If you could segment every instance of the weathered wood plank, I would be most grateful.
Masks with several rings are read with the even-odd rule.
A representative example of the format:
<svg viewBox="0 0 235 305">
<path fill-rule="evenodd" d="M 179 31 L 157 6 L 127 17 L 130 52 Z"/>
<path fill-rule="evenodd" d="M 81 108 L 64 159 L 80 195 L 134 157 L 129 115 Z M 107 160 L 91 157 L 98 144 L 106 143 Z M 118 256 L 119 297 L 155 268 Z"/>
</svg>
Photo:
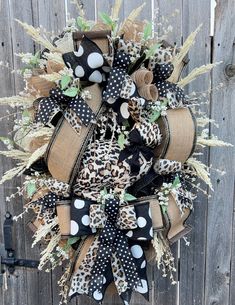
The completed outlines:
<svg viewBox="0 0 235 305">
<path fill-rule="evenodd" d="M 182 2 L 184 0 L 170 0 L 166 1 L 160 0 L 154 0 L 154 13 L 156 20 L 155 30 L 160 36 L 165 34 L 165 30 L 166 31 L 168 32 L 167 36 L 167 40 L 170 44 L 180 46 L 182 42 L 182 13 L 183 15 Z M 172 31 L 167 27 L 172 27 Z"/>
<path fill-rule="evenodd" d="M 66 23 L 66 18 L 65 1 L 61 0 L 52 1 L 36 0 L 32 0 L 33 4 L 34 26 L 42 26 L 48 31 L 52 32 L 52 37 L 61 33 Z M 49 273 L 42 271 L 38 273 L 37 285 L 38 293 L 39 298 L 38 299 L 39 304 L 49 303 L 50 304 L 58 304 L 60 300 L 59 291 L 57 282 L 61 275 L 61 268 L 58 268 L 53 271 Z M 45 245 L 40 246 L 42 247 L 36 247 L 35 251 L 40 252 Z"/>
<path fill-rule="evenodd" d="M 124 16 L 125 18 L 129 16 L 130 12 L 134 9 L 140 6 L 145 2 L 145 5 L 137 19 L 140 20 L 144 20 L 151 21 L 152 19 L 152 2 L 150 1 L 135 0 L 131 0 L 129 1 L 123 1 L 124 12 Z"/>
<path fill-rule="evenodd" d="M 87 1 L 83 1 L 83 8 L 85 12 L 85 15 L 86 19 L 91 20 L 95 20 L 95 7 L 96 1 L 94 0 L 85 0 Z M 65 0 L 67 1 L 67 4 L 68 18 L 75 18 L 79 16 L 79 13 L 76 7 L 76 5 L 69 0 Z"/>
<path fill-rule="evenodd" d="M 66 20 L 65 7 L 65 1 L 61 0 L 48 1 L 46 0 L 32 0 L 34 23 L 35 26 L 40 26 L 40 25 L 48 31 L 53 31 L 54 35 L 60 34 L 63 29 L 65 25 Z"/>
<path fill-rule="evenodd" d="M 214 191 L 211 195 L 208 206 L 207 246 L 206 257 L 205 304 L 224 304 L 222 305 L 234 304 L 234 282 L 230 282 L 231 272 L 231 251 L 233 234 L 232 234 L 234 187 L 234 178 L 235 156 L 233 148 L 214 148 L 210 153 L 210 163 L 216 168 L 226 171 L 226 175 L 220 176 L 216 171 L 212 177 L 212 181 L 214 185 Z M 211 125 L 211 133 L 214 133 L 228 142 L 235 144 L 233 133 L 235 129 L 234 113 L 235 111 L 234 97 L 235 98 L 235 86 L 234 78 L 229 79 L 225 77 L 224 72 L 225 66 L 233 61 L 235 52 L 234 47 L 234 23 L 235 5 L 234 1 L 228 0 L 224 1 L 217 1 L 215 20 L 215 29 L 213 59 L 215 61 L 222 61 L 224 62 L 217 68 L 212 72 L 213 87 L 222 81 L 226 87 L 222 90 L 213 92 L 212 96 L 211 113 L 211 117 L 217 121 L 219 125 L 218 129 Z"/>
<path fill-rule="evenodd" d="M 1 16 L 0 21 L 1 35 L 1 49 L 0 54 L 1 60 L 8 62 L 11 69 L 17 68 L 14 62 L 15 43 L 13 31 L 12 16 L 13 12 L 12 9 L 13 3 L 5 0 L 1 5 Z M 18 291 L 24 291 L 27 289 L 26 272 L 21 269 L 7 279 L 9 290 L 1 292 L 2 293 L 1 298 L 5 304 L 27 304 L 27 294 L 22 295 L 19 299 Z M 6 203 L 6 197 L 17 191 L 16 188 L 20 183 L 18 179 L 11 182 L 5 183 L 5 185 L 0 187 L 2 203 L 0 209 L 1 221 L 1 225 L 3 225 L 5 211 L 9 210 L 13 215 L 21 213 L 22 209 L 21 200 L 13 199 L 10 203 Z M 0 95 L 3 96 L 14 95 L 16 79 L 10 72 L 10 70 L 3 70 L 1 67 L 0 72 L 1 81 L 0 88 Z M 14 242 L 17 249 L 16 255 L 23 258 L 25 254 L 25 245 L 23 240 L 22 242 L 22 236 L 24 236 L 24 230 L 21 223 L 17 223 L 15 226 L 16 232 Z M 9 120 L 4 119 L 1 123 L 1 136 L 7 136 L 11 137 L 12 136 L 7 134 L 12 130 L 14 117 L 9 117 Z M 1 176 L 7 170 L 13 167 L 16 164 L 9 159 L 1 158 Z M 1 117 L 7 115 L 6 111 L 10 109 L 4 106 L 1 110 Z M 1 143 L 1 150 L 5 149 Z M 3 241 L 1 231 L 1 242 Z M 11 113 L 14 112 L 11 108 Z"/>
<path fill-rule="evenodd" d="M 193 229 L 189 236 L 190 246 L 186 246 L 184 242 L 181 242 L 181 262 L 180 266 L 181 270 L 180 293 L 180 304 L 185 305 L 191 304 L 194 305 L 200 305 L 204 304 L 204 288 L 205 266 L 205 262 L 206 236 L 200 232 L 206 232 L 207 198 L 205 195 L 199 193 L 194 205 L 194 210 L 190 218 L 189 223 L 192 225 Z M 188 73 L 196 67 L 210 62 L 210 57 L 211 53 L 210 46 L 210 1 L 190 1 L 183 1 L 183 13 L 182 26 L 183 40 L 202 23 L 203 23 L 203 27 L 199 33 L 195 45 L 190 49 L 189 56 L 190 61 L 186 71 Z M 189 93 L 193 91 L 200 92 L 210 89 L 210 74 L 202 76 L 187 86 L 186 89 Z M 206 150 L 203 150 L 203 157 L 199 158 L 203 163 L 208 163 L 208 155 Z M 209 109 L 208 105 L 202 106 L 201 111 L 202 110 L 209 115 Z M 202 188 L 206 190 L 206 185 L 201 185 Z"/>
<path fill-rule="evenodd" d="M 163 32 L 162 27 L 166 28 L 171 25 L 172 27 L 172 32 L 168 33 L 166 40 L 173 45 L 175 44 L 180 45 L 181 41 L 181 25 L 182 21 L 181 19 L 182 13 L 181 0 L 174 1 L 172 0 L 168 1 L 158 0 L 154 0 L 154 10 L 155 32 L 157 32 L 160 37 L 165 30 Z M 172 285 L 169 277 L 165 278 L 163 277 L 161 272 L 155 265 L 154 270 L 154 278 L 153 276 L 155 286 L 154 295 L 154 300 L 153 304 L 160 304 L 165 305 L 169 304 L 173 305 L 178 304 L 178 290 L 177 285 Z M 178 255 L 178 242 L 171 247 L 173 255 L 175 259 L 175 264 L 177 269 Z M 178 281 L 178 276 L 177 271 L 175 275 L 175 280 Z M 178 13 L 174 13 L 176 9 L 178 9 Z"/>
</svg>

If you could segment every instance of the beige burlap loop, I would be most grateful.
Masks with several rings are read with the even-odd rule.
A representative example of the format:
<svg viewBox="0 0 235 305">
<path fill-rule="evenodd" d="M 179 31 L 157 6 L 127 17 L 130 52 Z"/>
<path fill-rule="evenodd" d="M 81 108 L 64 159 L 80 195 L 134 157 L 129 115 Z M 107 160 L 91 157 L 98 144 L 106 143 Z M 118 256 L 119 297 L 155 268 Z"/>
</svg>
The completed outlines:
<svg viewBox="0 0 235 305">
<path fill-rule="evenodd" d="M 153 73 L 150 71 L 144 68 L 138 70 L 131 75 L 131 77 L 136 84 L 137 88 L 143 87 L 143 86 L 151 84 L 153 80 Z"/>
<path fill-rule="evenodd" d="M 53 178 L 59 181 L 71 184 L 79 168 L 83 152 L 86 146 L 87 142 L 92 134 L 95 125 L 91 123 L 88 127 L 83 124 L 79 135 L 66 120 L 67 119 L 61 118 L 60 122 L 57 125 L 50 141 L 47 152 L 45 158 L 50 172 Z M 101 110 L 102 98 L 101 94 L 101 90 L 98 84 L 94 84 L 94 85 L 87 87 L 91 96 L 91 98 L 87 100 L 87 103 L 90 107 L 96 116 Z"/>
<path fill-rule="evenodd" d="M 56 209 L 58 220 L 61 236 L 62 239 L 65 239 L 69 237 L 70 235 L 70 201 L 68 200 L 64 200 L 56 203 Z"/>
<path fill-rule="evenodd" d="M 156 101 L 158 97 L 158 91 L 155 85 L 151 84 L 147 85 L 145 85 L 143 86 L 138 88 L 138 91 L 139 95 L 147 100 L 154 101 Z"/>
<path fill-rule="evenodd" d="M 47 73 L 50 73 L 57 72 L 57 73 L 64 68 L 65 65 L 60 63 L 55 62 L 51 60 L 48 60 L 47 65 Z"/>
<path fill-rule="evenodd" d="M 29 89 L 37 91 L 40 95 L 44 97 L 49 96 L 49 91 L 53 88 L 55 87 L 55 83 L 50 81 L 48 81 L 44 79 L 39 76 L 31 76 L 28 80 L 27 84 Z"/>
<path fill-rule="evenodd" d="M 168 223 L 168 227 L 167 238 L 171 244 L 175 242 L 191 231 L 191 227 L 185 224 L 185 223 L 189 216 L 191 212 L 189 208 L 185 208 L 182 214 L 175 200 L 174 196 L 171 193 L 169 196 L 167 211 L 166 215 L 167 213 L 166 223 Z"/>
<path fill-rule="evenodd" d="M 111 50 L 109 42 L 108 37 L 111 36 L 111 31 L 108 29 L 103 29 L 101 30 L 96 30 L 83 32 L 81 31 L 77 32 L 73 32 L 73 36 L 74 46 L 75 50 L 77 51 L 80 45 L 80 43 L 84 35 L 95 43 L 97 44 L 97 45 L 101 50 L 104 54 L 110 54 Z"/>
<path fill-rule="evenodd" d="M 189 108 L 180 108 L 178 109 L 171 109 L 167 110 L 167 115 L 161 117 L 158 121 L 159 128 L 162 135 L 162 141 L 160 145 L 155 148 L 154 152 L 156 158 L 172 160 L 180 162 L 183 164 L 190 156 L 193 152 L 195 147 L 196 137 L 196 122 L 192 113 Z"/>
</svg>

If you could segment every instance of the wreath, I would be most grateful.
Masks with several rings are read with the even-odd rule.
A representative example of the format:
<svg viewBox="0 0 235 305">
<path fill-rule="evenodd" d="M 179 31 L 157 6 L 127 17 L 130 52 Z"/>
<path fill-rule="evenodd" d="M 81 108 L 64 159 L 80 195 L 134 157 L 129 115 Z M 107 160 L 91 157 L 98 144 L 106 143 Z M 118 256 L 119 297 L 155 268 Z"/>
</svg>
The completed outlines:
<svg viewBox="0 0 235 305">
<path fill-rule="evenodd" d="M 200 27 L 190 35 L 180 48 L 173 47 L 160 37 L 154 34 L 152 22 L 136 21 L 143 6 L 137 8 L 120 24 L 117 19 L 121 1 L 116 1 L 111 16 L 102 12 L 97 23 L 87 21 L 82 9 L 78 18 L 70 22 L 61 34 L 51 42 L 44 32 L 25 23 L 18 21 L 37 44 L 44 48 L 34 54 L 18 54 L 25 65 L 20 72 L 26 83 L 25 90 L 16 96 L 0 99 L 0 103 L 9 105 L 18 109 L 13 132 L 13 140 L 1 137 L 7 148 L 2 155 L 18 160 L 17 165 L 4 174 L 1 183 L 20 175 L 24 176 L 23 184 L 17 192 L 25 197 L 24 213 L 32 209 L 36 215 L 31 224 L 34 229 L 34 245 L 43 240 L 45 247 L 41 254 L 39 269 L 51 270 L 66 261 L 68 265 L 59 283 L 63 303 L 77 295 L 86 295 L 101 303 L 107 288 L 118 293 L 124 304 L 129 304 L 133 291 L 137 291 L 148 299 L 149 290 L 146 272 L 147 261 L 155 261 L 164 276 L 169 275 L 174 285 L 175 264 L 170 245 L 190 232 L 191 228 L 187 223 L 199 188 L 197 178 L 201 179 L 212 189 L 209 168 L 197 159 L 198 147 L 230 145 L 208 134 L 206 126 L 210 121 L 200 110 L 200 99 L 198 95 L 186 95 L 183 89 L 187 84 L 203 73 L 210 71 L 216 64 L 211 64 L 196 68 L 186 76 L 181 77 L 182 71 L 188 60 L 187 53 L 194 42 Z"/>
</svg>

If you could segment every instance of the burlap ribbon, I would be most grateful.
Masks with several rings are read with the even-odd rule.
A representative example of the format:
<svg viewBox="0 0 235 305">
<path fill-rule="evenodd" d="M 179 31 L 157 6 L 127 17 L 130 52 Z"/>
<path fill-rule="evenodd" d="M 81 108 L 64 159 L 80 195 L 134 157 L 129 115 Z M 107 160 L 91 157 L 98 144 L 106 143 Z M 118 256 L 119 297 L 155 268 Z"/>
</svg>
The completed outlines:
<svg viewBox="0 0 235 305">
<path fill-rule="evenodd" d="M 71 183 L 80 165 L 82 154 L 86 146 L 86 144 L 92 134 L 95 125 L 90 123 L 89 126 L 82 125 L 79 135 L 63 117 L 58 124 L 51 138 L 45 158 L 50 172 L 53 178 L 67 183 Z M 90 85 L 89 90 L 91 97 L 87 102 L 92 111 L 96 116 L 100 113 L 101 109 L 102 101 L 101 94 L 101 90 L 98 84 L 95 84 L 91 86 Z"/>
<path fill-rule="evenodd" d="M 195 146 L 196 134 L 196 122 L 192 113 L 189 108 L 181 108 L 179 109 L 171 109 L 167 110 L 167 116 L 162 116 L 158 121 L 159 126 L 162 136 L 162 141 L 160 145 L 155 148 L 154 153 L 156 158 L 161 158 L 176 161 L 183 163 L 189 158 L 193 151 Z"/>
</svg>

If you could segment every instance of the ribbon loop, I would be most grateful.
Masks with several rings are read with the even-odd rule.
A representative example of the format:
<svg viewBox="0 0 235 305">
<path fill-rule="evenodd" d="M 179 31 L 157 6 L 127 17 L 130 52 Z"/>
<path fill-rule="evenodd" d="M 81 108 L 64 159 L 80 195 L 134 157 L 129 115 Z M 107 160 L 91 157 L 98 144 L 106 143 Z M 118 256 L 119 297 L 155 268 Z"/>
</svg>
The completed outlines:
<svg viewBox="0 0 235 305">
<path fill-rule="evenodd" d="M 77 95 L 78 96 L 72 97 L 65 96 L 60 88 L 55 88 L 50 91 L 50 96 L 42 99 L 39 104 L 39 108 L 36 114 L 35 120 L 37 123 L 41 122 L 45 125 L 49 123 L 52 119 L 55 114 L 59 112 L 62 112 L 70 124 L 73 126 L 73 122 L 68 118 L 70 117 L 65 115 L 67 110 L 71 109 L 79 118 L 82 123 L 86 126 L 88 126 L 90 122 L 95 120 L 95 115 L 91 109 L 82 97 Z"/>
<path fill-rule="evenodd" d="M 90 283 L 89 294 L 93 295 L 94 291 L 102 291 L 103 282 L 101 280 L 97 280 L 97 275 L 100 279 L 104 275 L 107 268 L 109 264 L 111 259 L 112 253 L 116 253 L 121 262 L 126 278 L 129 289 L 137 286 L 140 280 L 137 273 L 135 264 L 129 249 L 127 238 L 123 232 L 116 227 L 116 220 L 118 215 L 119 207 L 119 200 L 115 199 L 105 199 L 105 212 L 107 216 L 107 220 L 105 226 L 102 231 L 99 238 L 100 244 L 96 260 L 91 273 L 92 275 L 92 279 Z"/>
<path fill-rule="evenodd" d="M 140 154 L 142 154 L 144 158 L 148 161 L 152 160 L 153 156 L 154 156 L 153 149 L 144 145 L 143 140 L 139 132 L 135 127 L 129 134 L 129 138 L 130 144 L 123 149 L 120 154 L 119 160 L 122 161 L 126 159 L 129 164 L 131 168 L 131 173 L 132 175 L 138 173 L 140 169 L 141 165 L 139 160 L 140 158 Z"/>
<path fill-rule="evenodd" d="M 126 72 L 126 71 L 128 67 L 131 62 L 130 57 L 130 55 L 122 51 L 118 51 L 114 56 L 113 66 L 110 72 L 107 85 L 106 88 L 103 93 L 103 99 L 107 101 L 109 104 L 109 99 L 114 100 L 112 99 L 116 99 L 121 96 L 120 95 L 122 90 L 123 81 L 125 80 Z"/>
</svg>

